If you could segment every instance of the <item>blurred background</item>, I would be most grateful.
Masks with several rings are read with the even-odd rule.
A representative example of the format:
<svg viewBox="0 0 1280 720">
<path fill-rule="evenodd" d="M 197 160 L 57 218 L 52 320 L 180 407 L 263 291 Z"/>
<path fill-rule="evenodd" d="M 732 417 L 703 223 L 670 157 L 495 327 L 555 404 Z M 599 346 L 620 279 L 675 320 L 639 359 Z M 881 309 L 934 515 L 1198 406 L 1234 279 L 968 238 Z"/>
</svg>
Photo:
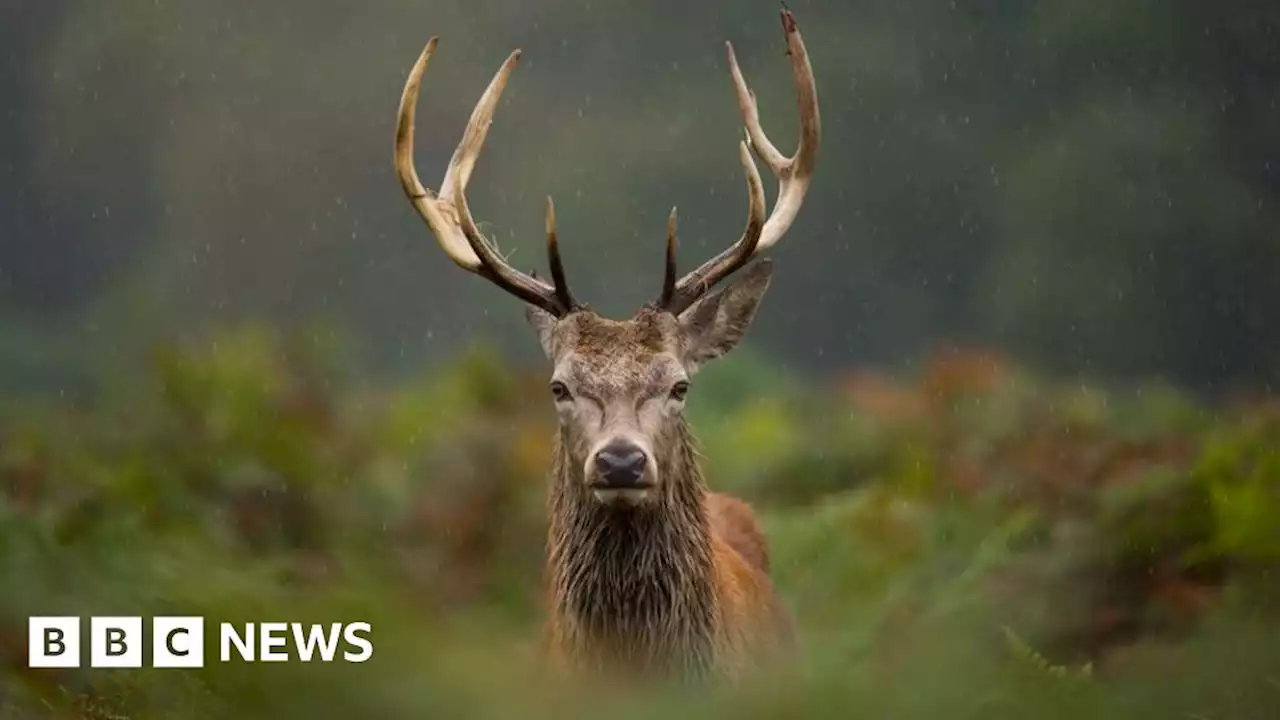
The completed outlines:
<svg viewBox="0 0 1280 720">
<path fill-rule="evenodd" d="M 723 47 L 732 41 L 771 138 L 789 154 L 798 128 L 777 3 L 451 1 L 0 2 L 0 669 L 0 717 L 116 718 L 593 715 L 601 706 L 549 697 L 525 675 L 538 621 L 545 482 L 554 423 L 543 361 L 517 302 L 449 263 L 402 194 L 391 166 L 395 112 L 405 75 L 430 35 L 442 38 L 419 99 L 417 164 L 424 183 L 435 188 L 483 87 L 512 48 L 524 49 L 467 194 L 481 226 L 522 269 L 544 272 L 542 204 L 552 194 L 571 286 L 599 312 L 625 317 L 659 290 L 666 212 L 680 206 L 682 267 L 690 268 L 739 237 L 747 204 L 735 147 L 741 131 Z M 752 500 L 771 533 L 778 581 L 807 642 L 802 672 L 741 694 L 597 699 L 621 714 L 961 717 L 1273 718 L 1280 709 L 1280 330 L 1280 4 L 1139 0 L 794 2 L 817 78 L 824 132 L 816 179 L 800 217 L 776 252 L 776 278 L 744 346 L 701 374 L 689 406 L 712 485 Z M 376 657 L 365 665 L 213 665 L 200 671 L 27 670 L 27 615 L 170 613 L 224 620 L 371 620 Z"/>
</svg>

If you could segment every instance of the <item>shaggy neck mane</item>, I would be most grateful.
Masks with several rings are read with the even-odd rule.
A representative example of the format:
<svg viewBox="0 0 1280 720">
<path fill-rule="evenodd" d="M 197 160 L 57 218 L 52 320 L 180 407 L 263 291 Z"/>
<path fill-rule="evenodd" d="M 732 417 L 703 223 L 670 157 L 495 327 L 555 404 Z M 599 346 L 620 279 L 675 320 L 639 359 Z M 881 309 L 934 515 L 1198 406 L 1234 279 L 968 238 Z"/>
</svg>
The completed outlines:
<svg viewBox="0 0 1280 720">
<path fill-rule="evenodd" d="M 704 505 L 705 486 L 696 458 L 695 441 L 683 420 L 664 447 L 655 448 L 662 484 L 658 500 L 640 507 L 610 507 L 598 503 L 583 483 L 581 459 L 572 457 L 562 430 L 556 439 L 554 477 L 550 498 L 549 579 L 552 584 L 552 612 L 559 615 L 560 625 L 574 652 L 574 661 L 592 670 L 688 679 L 703 676 L 712 668 L 716 621 L 710 531 Z"/>
</svg>

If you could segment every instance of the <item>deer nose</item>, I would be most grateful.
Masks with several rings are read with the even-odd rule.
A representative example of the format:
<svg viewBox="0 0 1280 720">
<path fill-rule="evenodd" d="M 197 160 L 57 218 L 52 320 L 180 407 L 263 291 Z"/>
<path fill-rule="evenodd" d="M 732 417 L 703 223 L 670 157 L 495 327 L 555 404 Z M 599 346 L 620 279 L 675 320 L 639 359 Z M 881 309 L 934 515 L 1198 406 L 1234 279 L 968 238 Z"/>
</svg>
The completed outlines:
<svg viewBox="0 0 1280 720">
<path fill-rule="evenodd" d="M 596 468 L 605 485 L 610 488 L 632 488 L 638 486 L 644 473 L 647 457 L 639 447 L 628 443 L 612 443 L 598 452 L 595 459 Z"/>
</svg>

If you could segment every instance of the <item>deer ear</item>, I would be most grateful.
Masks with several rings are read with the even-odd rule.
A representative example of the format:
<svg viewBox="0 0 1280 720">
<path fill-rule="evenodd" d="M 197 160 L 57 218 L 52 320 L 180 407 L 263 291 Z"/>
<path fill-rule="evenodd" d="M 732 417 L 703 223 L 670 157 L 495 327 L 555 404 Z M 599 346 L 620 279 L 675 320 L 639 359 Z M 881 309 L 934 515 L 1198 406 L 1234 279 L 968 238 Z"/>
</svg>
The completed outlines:
<svg viewBox="0 0 1280 720">
<path fill-rule="evenodd" d="M 689 372 L 710 361 L 725 355 L 739 343 L 753 319 L 771 279 L 772 263 L 769 259 L 762 259 L 744 270 L 734 282 L 704 297 L 684 312 L 679 319 L 684 341 L 684 362 Z"/>
<path fill-rule="evenodd" d="M 544 352 L 549 359 L 554 359 L 552 335 L 558 320 L 554 315 L 531 304 L 527 304 L 525 314 L 528 322 L 538 334 L 539 341 Z"/>
</svg>

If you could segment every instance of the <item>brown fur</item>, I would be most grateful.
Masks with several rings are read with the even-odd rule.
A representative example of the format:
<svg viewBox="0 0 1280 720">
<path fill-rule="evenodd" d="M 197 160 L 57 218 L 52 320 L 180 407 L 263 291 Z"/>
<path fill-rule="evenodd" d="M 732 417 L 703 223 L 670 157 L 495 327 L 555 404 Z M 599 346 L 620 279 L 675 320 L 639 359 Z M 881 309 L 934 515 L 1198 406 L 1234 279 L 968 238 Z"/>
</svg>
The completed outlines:
<svg viewBox="0 0 1280 720">
<path fill-rule="evenodd" d="M 729 495 L 711 492 L 707 497 L 707 504 L 713 531 L 720 536 L 747 562 L 760 572 L 767 574 L 770 572 L 770 558 L 766 538 L 751 507 L 746 502 Z"/>
</svg>

